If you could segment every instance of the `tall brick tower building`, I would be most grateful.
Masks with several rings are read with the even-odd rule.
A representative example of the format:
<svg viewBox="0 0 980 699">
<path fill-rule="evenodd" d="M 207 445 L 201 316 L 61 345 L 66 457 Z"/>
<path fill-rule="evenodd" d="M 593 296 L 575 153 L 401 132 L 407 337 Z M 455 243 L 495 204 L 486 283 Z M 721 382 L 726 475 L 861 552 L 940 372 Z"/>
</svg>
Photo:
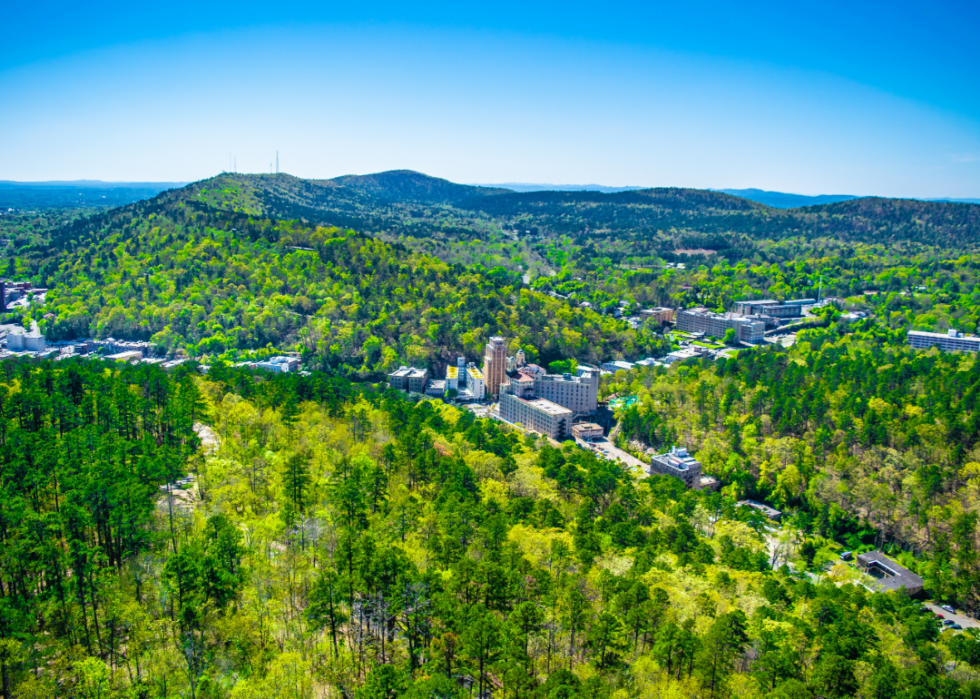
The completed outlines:
<svg viewBox="0 0 980 699">
<path fill-rule="evenodd" d="M 497 336 L 493 336 L 486 345 L 483 372 L 486 383 L 486 392 L 495 398 L 499 396 L 501 384 L 505 382 L 506 377 L 507 351 L 507 346 L 504 338 Z"/>
</svg>

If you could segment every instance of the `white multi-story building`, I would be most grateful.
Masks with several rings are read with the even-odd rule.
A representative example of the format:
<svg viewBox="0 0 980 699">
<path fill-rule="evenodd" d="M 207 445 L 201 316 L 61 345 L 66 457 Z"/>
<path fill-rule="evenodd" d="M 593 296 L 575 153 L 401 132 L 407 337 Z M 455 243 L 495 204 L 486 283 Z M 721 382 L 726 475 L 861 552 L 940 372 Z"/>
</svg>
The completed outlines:
<svg viewBox="0 0 980 699">
<path fill-rule="evenodd" d="M 817 301 L 809 298 L 782 301 L 770 300 L 739 301 L 735 303 L 734 313 L 741 316 L 764 315 L 776 318 L 793 318 L 802 316 L 804 307 L 816 305 Z"/>
<path fill-rule="evenodd" d="M 590 371 L 577 376 L 569 374 L 554 375 L 550 374 L 538 375 L 533 375 L 533 387 L 535 396 L 546 399 L 571 410 L 577 414 L 593 414 L 598 408 L 599 371 Z"/>
<path fill-rule="evenodd" d="M 980 351 L 980 337 L 974 336 L 966 336 L 951 328 L 946 334 L 918 331 L 908 331 L 908 345 L 917 349 L 926 349 L 934 346 L 944 351 L 968 351 L 975 352 Z"/>
<path fill-rule="evenodd" d="M 533 379 L 525 374 L 520 377 L 502 385 L 500 389 L 499 413 L 502 419 L 512 423 L 519 424 L 528 430 L 540 433 L 559 440 L 565 439 L 568 435 L 572 423 L 573 411 L 543 398 L 533 397 Z"/>
<path fill-rule="evenodd" d="M 740 316 L 733 313 L 720 314 L 712 312 L 704 308 L 696 308 L 680 311 L 677 315 L 676 329 L 686 332 L 703 333 L 710 336 L 723 338 L 729 329 L 735 329 L 737 339 L 743 342 L 758 342 L 764 340 L 766 327 L 764 322 Z"/>
<path fill-rule="evenodd" d="M 474 399 L 479 400 L 483 400 L 486 395 L 486 384 L 484 376 L 480 369 L 473 363 L 469 363 L 465 369 L 466 385 L 467 389 Z"/>
</svg>

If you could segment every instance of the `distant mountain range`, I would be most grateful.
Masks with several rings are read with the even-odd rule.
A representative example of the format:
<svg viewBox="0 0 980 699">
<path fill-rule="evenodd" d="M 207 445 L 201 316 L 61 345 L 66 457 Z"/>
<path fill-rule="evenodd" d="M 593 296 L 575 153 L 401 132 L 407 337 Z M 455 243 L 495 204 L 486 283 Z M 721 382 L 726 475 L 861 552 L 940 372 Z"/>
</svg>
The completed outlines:
<svg viewBox="0 0 980 699">
<path fill-rule="evenodd" d="M 836 203 L 861 198 L 861 196 L 844 194 L 824 195 L 803 195 L 750 188 L 748 189 L 712 189 L 708 190 L 733 195 L 775 208 L 788 209 Z M 500 183 L 481 185 L 485 187 L 508 189 L 520 193 L 550 191 L 615 193 L 644 190 L 649 188 L 637 186 L 614 187 L 595 184 L 545 184 L 523 183 Z M 980 204 L 980 199 L 935 198 L 937 199 L 918 198 L 912 199 L 923 201 L 966 203 Z"/>
<path fill-rule="evenodd" d="M 187 182 L 109 182 L 98 180 L 50 181 L 26 182 L 0 180 L 0 188 L 18 187 L 16 188 L 47 187 L 98 188 L 105 189 L 129 188 L 144 189 L 157 189 L 161 191 L 184 186 Z"/>
<path fill-rule="evenodd" d="M 647 189 L 646 187 L 634 186 L 614 187 L 595 184 L 544 184 L 522 183 L 503 183 L 499 184 L 473 185 L 482 187 L 506 189 L 520 193 L 550 191 L 561 191 L 576 192 L 591 191 L 605 193 L 617 193 Z"/>
<path fill-rule="evenodd" d="M 751 188 L 749 189 L 723 189 L 713 190 L 752 200 L 776 208 L 796 208 L 826 204 L 830 204 L 862 198 L 856 195 L 805 195 L 777 192 Z M 909 198 L 914 200 L 936 202 L 946 202 L 980 204 L 980 199 L 936 198 L 932 199 L 918 198 Z"/>
<path fill-rule="evenodd" d="M 11 181 L 0 181 L 0 208 L 33 209 L 40 207 L 61 208 L 73 208 L 82 207 L 97 208 L 121 206 L 150 198 L 164 191 L 181 187 L 186 183 L 168 183 L 106 182 L 95 180 L 73 181 L 19 182 Z"/>
<path fill-rule="evenodd" d="M 446 203 L 474 197 L 512 193 L 557 192 L 594 192 L 610 194 L 648 190 L 653 188 L 637 186 L 618 187 L 595 184 L 508 183 L 465 185 L 407 170 L 394 170 L 370 175 L 346 175 L 326 180 L 306 180 L 329 187 L 338 186 L 373 199 L 431 204 Z M 109 182 L 93 180 L 27 182 L 0 180 L 0 205 L 26 205 L 35 200 L 37 204 L 46 196 L 55 195 L 61 206 L 72 202 L 120 205 L 152 196 L 160 192 L 185 186 L 185 182 Z M 745 189 L 710 189 L 706 190 L 732 195 L 778 209 L 788 209 L 831 204 L 863 198 L 858 195 L 841 194 L 821 195 L 806 195 L 749 188 Z M 909 198 L 919 201 L 980 204 L 980 199 L 934 198 Z M 68 194 L 68 190 L 87 190 L 81 193 Z"/>
</svg>

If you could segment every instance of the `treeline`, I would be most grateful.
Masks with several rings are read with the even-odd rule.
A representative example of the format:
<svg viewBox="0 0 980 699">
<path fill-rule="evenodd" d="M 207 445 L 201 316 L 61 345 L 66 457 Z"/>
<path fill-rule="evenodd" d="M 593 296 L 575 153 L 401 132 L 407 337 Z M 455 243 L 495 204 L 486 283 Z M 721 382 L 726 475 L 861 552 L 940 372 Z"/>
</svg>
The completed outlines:
<svg viewBox="0 0 980 699">
<path fill-rule="evenodd" d="M 904 596 L 872 594 L 860 586 L 822 583 L 771 570 L 760 522 L 725 497 L 688 491 L 674 478 L 636 480 L 619 466 L 572 446 L 557 449 L 440 403 L 415 402 L 322 376 L 267 376 L 215 366 L 206 376 L 84 363 L 3 363 L 5 444 L 43 434 L 46 452 L 3 449 L 2 696 L 129 697 L 388 697 L 612 697 L 625 696 L 868 697 L 976 696 L 974 643 L 938 631 L 934 620 Z M 191 453 L 197 420 L 212 425 L 205 452 Z"/>
</svg>

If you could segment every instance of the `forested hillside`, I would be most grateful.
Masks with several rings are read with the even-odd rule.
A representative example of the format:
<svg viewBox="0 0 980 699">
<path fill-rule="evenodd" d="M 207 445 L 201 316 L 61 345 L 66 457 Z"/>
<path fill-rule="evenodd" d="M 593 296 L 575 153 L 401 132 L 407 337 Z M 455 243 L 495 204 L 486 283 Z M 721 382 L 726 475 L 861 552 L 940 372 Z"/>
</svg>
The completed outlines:
<svg viewBox="0 0 980 699">
<path fill-rule="evenodd" d="M 93 363 L 4 362 L 0 365 L 0 538 L 0 692 L 6 697 L 288 698 L 503 697 L 899 697 L 977 697 L 975 640 L 938 631 L 932 616 L 901 595 L 871 593 L 838 577 L 819 583 L 771 569 L 759 523 L 725 496 L 685 491 L 676 479 L 635 477 L 579 448 L 556 449 L 442 404 L 375 392 L 324 375 L 259 377 L 214 366 L 208 375 Z M 195 426 L 210 446 L 196 452 Z"/>
<path fill-rule="evenodd" d="M 11 242 L 4 265 L 8 276 L 33 279 L 38 286 L 60 286 L 50 295 L 56 320 L 47 325 L 54 338 L 88 335 L 157 339 L 166 349 L 180 345 L 209 354 L 298 343 L 302 329 L 312 327 L 306 346 L 335 363 L 374 370 L 379 360 L 375 337 L 405 362 L 479 347 L 482 336 L 498 331 L 535 347 L 549 358 L 559 354 L 585 359 L 629 358 L 667 348 L 651 336 L 634 336 L 612 321 L 563 306 L 543 296 L 514 295 L 529 280 L 535 290 L 555 292 L 607 312 L 622 302 L 679 306 L 702 305 L 725 311 L 739 298 L 840 296 L 851 309 L 873 311 L 890 327 L 972 331 L 980 318 L 980 292 L 977 288 L 977 205 L 865 199 L 783 212 L 721 193 L 671 189 L 602 194 L 593 192 L 509 193 L 463 186 L 405 171 L 325 181 L 306 181 L 286 175 L 221 175 L 143 202 L 47 230 L 48 223 Z M 366 261 L 353 275 L 341 269 L 348 253 L 324 258 L 335 272 L 312 262 L 322 253 L 302 241 L 344 238 L 324 221 L 376 235 L 387 244 L 363 248 Z M 413 318 L 395 318 L 359 290 L 364 283 L 380 292 L 393 282 L 409 296 L 428 294 L 411 311 Z M 342 325 L 354 319 L 386 326 L 350 340 Z M 421 277 L 439 269 L 438 286 L 427 292 Z M 514 317 L 514 309 L 528 305 L 540 317 Z M 391 280 L 377 277 L 382 269 L 405 268 Z M 361 315 L 351 319 L 342 308 L 355 305 Z M 219 300 L 223 306 L 217 318 L 210 319 Z"/>
<path fill-rule="evenodd" d="M 621 415 L 623 436 L 657 448 L 681 443 L 696 453 L 708 472 L 721 476 L 731 497 L 755 496 L 800 511 L 819 534 L 851 547 L 892 545 L 933 556 L 933 564 L 922 569 L 934 594 L 980 612 L 980 566 L 977 562 L 980 471 L 980 362 L 971 354 L 915 351 L 903 346 L 903 336 L 869 324 L 846 336 L 841 326 L 800 332 L 796 343 L 789 351 L 778 346 L 745 352 L 716 364 L 689 362 L 666 371 L 644 371 L 618 376 L 608 389 L 636 393 L 640 403 Z"/>
<path fill-rule="evenodd" d="M 211 207 L 176 192 L 85 220 L 59 230 L 42 258 L 38 275 L 51 288 L 44 311 L 56 317 L 41 320 L 42 329 L 52 339 L 90 336 L 147 339 L 166 351 L 182 348 L 192 356 L 298 346 L 313 366 L 372 374 L 406 363 L 436 366 L 462 353 L 478 357 L 488 337 L 499 333 L 521 344 L 529 356 L 547 361 L 567 356 L 593 361 L 612 355 L 655 351 L 664 340 L 650 330 L 630 330 L 625 323 L 524 288 L 520 276 L 502 269 L 464 268 L 359 234 L 299 223 L 260 218 Z"/>
</svg>

